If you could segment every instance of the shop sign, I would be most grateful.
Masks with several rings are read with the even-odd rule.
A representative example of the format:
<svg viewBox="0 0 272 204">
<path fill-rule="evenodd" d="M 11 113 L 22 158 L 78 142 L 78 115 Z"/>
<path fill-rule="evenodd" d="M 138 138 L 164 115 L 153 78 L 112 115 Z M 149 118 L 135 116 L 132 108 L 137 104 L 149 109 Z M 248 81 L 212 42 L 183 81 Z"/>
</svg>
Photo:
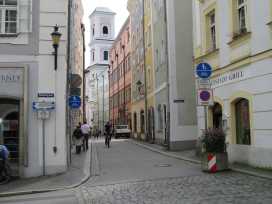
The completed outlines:
<svg viewBox="0 0 272 204">
<path fill-rule="evenodd" d="M 23 87 L 24 77 L 24 70 L 21 68 L 0 68 L 0 95 L 5 96 L 10 96 L 22 98 L 23 97 L 24 85 Z"/>
<path fill-rule="evenodd" d="M 245 78 L 245 72 L 243 71 L 235 71 L 228 73 L 220 76 L 216 78 L 211 80 L 212 87 L 215 88 L 213 87 L 218 87 L 224 85 L 229 84 L 229 83 L 241 80 Z"/>
</svg>

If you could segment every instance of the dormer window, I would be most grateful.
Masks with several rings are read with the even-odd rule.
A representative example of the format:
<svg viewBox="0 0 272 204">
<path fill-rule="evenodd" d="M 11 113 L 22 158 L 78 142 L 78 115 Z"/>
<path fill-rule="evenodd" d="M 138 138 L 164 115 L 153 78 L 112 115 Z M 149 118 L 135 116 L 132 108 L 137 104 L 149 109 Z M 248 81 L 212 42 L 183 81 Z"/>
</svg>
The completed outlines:
<svg viewBox="0 0 272 204">
<path fill-rule="evenodd" d="M 103 26 L 103 35 L 106 36 L 109 34 L 109 30 L 107 26 Z"/>
</svg>

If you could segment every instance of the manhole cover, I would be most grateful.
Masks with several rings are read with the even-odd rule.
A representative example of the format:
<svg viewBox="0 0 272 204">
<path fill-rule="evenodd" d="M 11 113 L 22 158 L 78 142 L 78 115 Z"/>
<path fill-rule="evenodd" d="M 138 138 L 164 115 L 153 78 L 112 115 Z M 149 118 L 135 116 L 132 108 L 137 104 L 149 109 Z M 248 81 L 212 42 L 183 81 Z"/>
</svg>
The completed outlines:
<svg viewBox="0 0 272 204">
<path fill-rule="evenodd" d="M 155 165 L 155 167 L 171 167 L 173 165 L 169 164 L 159 164 Z"/>
</svg>

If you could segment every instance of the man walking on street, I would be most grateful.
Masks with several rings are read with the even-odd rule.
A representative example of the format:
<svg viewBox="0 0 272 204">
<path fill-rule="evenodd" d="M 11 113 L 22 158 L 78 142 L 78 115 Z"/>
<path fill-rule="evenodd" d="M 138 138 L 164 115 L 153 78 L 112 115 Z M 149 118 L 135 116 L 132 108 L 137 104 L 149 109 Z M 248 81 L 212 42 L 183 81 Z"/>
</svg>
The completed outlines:
<svg viewBox="0 0 272 204">
<path fill-rule="evenodd" d="M 88 150 L 88 143 L 90 132 L 90 127 L 85 120 L 84 123 L 81 127 L 81 129 L 83 136 L 83 150 L 86 151 Z"/>
</svg>

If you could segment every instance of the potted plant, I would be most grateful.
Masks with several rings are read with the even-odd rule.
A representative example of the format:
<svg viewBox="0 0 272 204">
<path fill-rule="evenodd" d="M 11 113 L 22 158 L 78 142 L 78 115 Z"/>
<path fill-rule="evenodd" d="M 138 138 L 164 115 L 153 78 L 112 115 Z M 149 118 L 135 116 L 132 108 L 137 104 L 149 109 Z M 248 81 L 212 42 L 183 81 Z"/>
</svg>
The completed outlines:
<svg viewBox="0 0 272 204">
<path fill-rule="evenodd" d="M 203 131 L 203 133 L 200 140 L 201 140 L 202 148 L 202 158 L 201 162 L 202 170 L 205 171 L 210 172 L 214 172 L 226 170 L 228 169 L 228 155 L 226 149 L 226 135 L 223 129 L 217 128 L 210 128 L 208 129 Z"/>
</svg>

